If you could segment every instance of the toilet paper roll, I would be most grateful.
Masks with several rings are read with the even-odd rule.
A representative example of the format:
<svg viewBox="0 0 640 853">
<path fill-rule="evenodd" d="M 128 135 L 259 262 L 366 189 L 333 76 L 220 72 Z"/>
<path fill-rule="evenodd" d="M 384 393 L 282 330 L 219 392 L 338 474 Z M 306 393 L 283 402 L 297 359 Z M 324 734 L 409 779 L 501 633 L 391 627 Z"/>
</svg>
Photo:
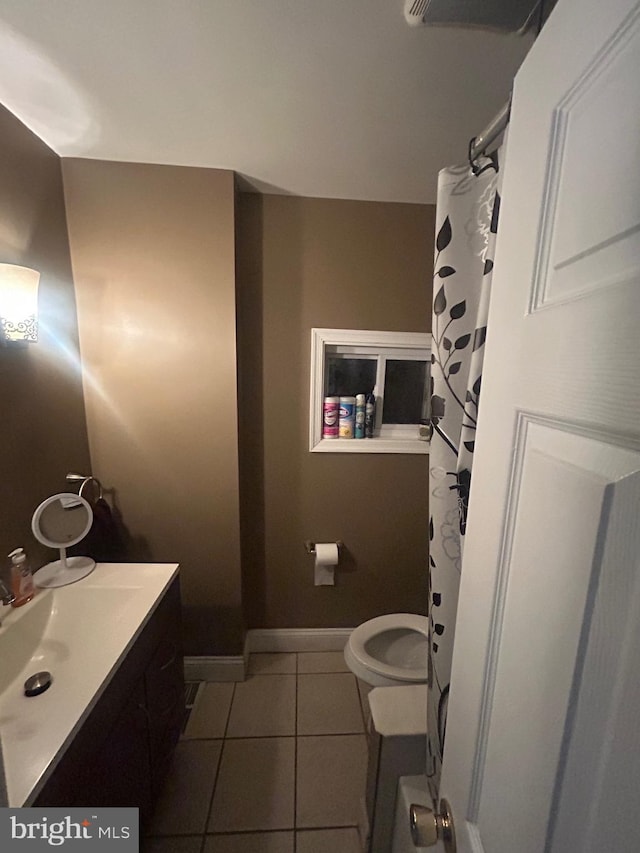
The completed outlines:
<svg viewBox="0 0 640 853">
<path fill-rule="evenodd" d="M 335 542 L 333 543 L 316 543 L 315 548 L 315 557 L 314 580 L 314 585 L 335 585 L 334 568 L 338 562 L 339 555 L 338 546 Z"/>
</svg>

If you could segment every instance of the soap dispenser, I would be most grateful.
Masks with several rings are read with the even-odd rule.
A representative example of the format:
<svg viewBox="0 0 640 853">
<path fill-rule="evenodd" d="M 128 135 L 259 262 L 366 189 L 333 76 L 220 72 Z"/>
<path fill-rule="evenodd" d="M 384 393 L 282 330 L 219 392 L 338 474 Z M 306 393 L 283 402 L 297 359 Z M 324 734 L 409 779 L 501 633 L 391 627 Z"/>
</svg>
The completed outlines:
<svg viewBox="0 0 640 853">
<path fill-rule="evenodd" d="M 23 605 L 30 601 L 34 597 L 35 591 L 35 586 L 31 570 L 28 564 L 26 556 L 23 548 L 17 548 L 8 555 L 11 559 L 11 577 L 12 591 L 15 597 L 14 601 L 10 603 L 12 607 L 18 607 Z"/>
</svg>

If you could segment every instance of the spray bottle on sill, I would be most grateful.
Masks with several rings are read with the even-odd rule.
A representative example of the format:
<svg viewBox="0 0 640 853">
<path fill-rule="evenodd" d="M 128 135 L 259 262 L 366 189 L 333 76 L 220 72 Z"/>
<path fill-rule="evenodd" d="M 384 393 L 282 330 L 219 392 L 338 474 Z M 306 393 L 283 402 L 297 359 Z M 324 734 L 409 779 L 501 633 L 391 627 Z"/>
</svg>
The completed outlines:
<svg viewBox="0 0 640 853">
<path fill-rule="evenodd" d="M 374 387 L 373 391 L 365 396 L 365 438 L 373 438 L 375 425 L 376 388 Z"/>
<path fill-rule="evenodd" d="M 11 604 L 12 607 L 18 607 L 23 605 L 30 601 L 34 597 L 35 591 L 35 587 L 33 577 L 23 548 L 17 548 L 8 555 L 11 559 L 11 581 L 12 591 L 15 597 L 14 601 Z"/>
<path fill-rule="evenodd" d="M 361 439 L 365 437 L 365 394 L 356 394 L 355 423 L 355 439 Z"/>
</svg>

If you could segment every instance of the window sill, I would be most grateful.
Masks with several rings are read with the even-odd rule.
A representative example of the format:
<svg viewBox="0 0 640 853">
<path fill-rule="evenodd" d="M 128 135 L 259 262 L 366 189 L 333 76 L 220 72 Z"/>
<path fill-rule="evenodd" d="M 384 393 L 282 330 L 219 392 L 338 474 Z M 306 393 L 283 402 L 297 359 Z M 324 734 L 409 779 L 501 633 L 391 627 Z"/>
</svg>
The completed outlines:
<svg viewBox="0 0 640 853">
<path fill-rule="evenodd" d="M 322 439 L 311 448 L 311 452 L 316 453 L 376 453 L 429 454 L 429 442 L 416 439 L 409 440 L 376 438 L 368 439 L 338 439 Z"/>
<path fill-rule="evenodd" d="M 428 368 L 430 357 L 431 334 L 414 332 L 409 333 L 377 331 L 313 328 L 311 332 L 311 367 L 309 425 L 309 452 L 336 453 L 376 453 L 429 454 L 429 443 L 418 438 L 419 424 L 383 423 L 384 407 L 384 390 L 387 360 L 424 361 Z M 375 359 L 377 363 L 376 386 L 376 419 L 374 433 L 377 437 L 370 439 L 323 439 L 323 404 L 329 390 L 328 385 L 327 362 L 328 354 L 335 354 Z M 426 419 L 427 415 L 422 413 L 420 417 Z"/>
</svg>

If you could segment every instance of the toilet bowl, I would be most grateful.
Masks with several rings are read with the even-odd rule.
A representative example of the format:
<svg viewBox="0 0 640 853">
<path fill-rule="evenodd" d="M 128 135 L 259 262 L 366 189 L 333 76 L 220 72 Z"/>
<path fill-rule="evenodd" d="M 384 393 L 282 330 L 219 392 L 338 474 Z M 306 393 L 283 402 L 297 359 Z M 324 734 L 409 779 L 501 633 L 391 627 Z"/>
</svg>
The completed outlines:
<svg viewBox="0 0 640 853">
<path fill-rule="evenodd" d="M 344 649 L 344 657 L 349 668 L 358 678 L 375 687 L 422 683 L 427 682 L 428 638 L 428 618 L 417 614 L 397 613 L 373 618 L 354 629 Z"/>
</svg>

